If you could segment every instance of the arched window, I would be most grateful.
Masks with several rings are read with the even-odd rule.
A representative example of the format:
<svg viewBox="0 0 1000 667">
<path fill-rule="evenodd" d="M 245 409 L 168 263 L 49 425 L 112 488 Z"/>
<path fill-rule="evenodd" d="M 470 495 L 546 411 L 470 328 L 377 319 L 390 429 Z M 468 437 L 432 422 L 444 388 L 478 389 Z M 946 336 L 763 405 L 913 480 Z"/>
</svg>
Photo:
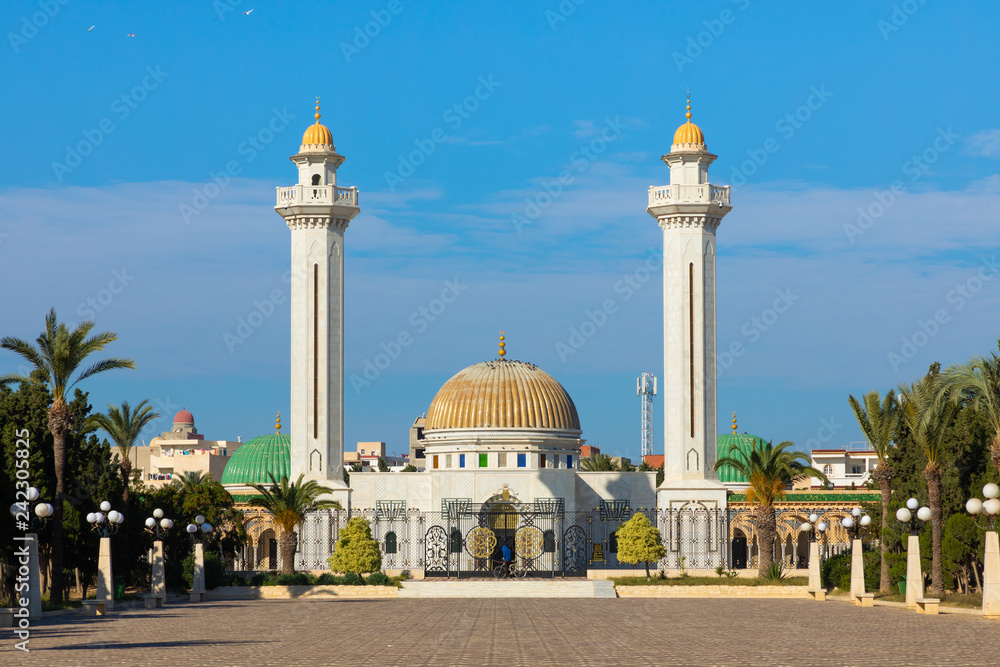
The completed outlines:
<svg viewBox="0 0 1000 667">
<path fill-rule="evenodd" d="M 460 530 L 456 528 L 451 530 L 450 549 L 450 553 L 461 553 L 462 547 L 462 534 Z"/>
<path fill-rule="evenodd" d="M 397 537 L 395 532 L 388 532 L 385 537 L 385 554 L 396 554 L 398 549 L 397 544 Z"/>
<path fill-rule="evenodd" d="M 543 553 L 555 553 L 555 535 L 553 530 L 546 530 L 543 534 Z"/>
<path fill-rule="evenodd" d="M 834 471 L 834 469 L 832 465 L 826 464 L 823 469 L 823 474 L 828 477 L 833 475 Z"/>
<path fill-rule="evenodd" d="M 317 186 L 315 185 L 320 185 L 321 177 L 319 174 L 314 174 L 312 177 L 312 185 Z"/>
<path fill-rule="evenodd" d="M 612 532 L 609 537 L 609 553 L 617 553 L 618 549 L 617 532 Z"/>
</svg>

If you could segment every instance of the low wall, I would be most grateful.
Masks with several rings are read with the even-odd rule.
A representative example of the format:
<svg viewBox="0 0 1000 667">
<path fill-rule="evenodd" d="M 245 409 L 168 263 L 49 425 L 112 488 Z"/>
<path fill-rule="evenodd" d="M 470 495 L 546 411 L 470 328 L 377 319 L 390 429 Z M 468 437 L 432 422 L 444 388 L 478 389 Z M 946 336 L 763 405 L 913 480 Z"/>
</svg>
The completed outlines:
<svg viewBox="0 0 1000 667">
<path fill-rule="evenodd" d="M 643 567 L 632 569 L 588 569 L 586 577 L 590 579 L 609 579 L 634 576 L 645 577 L 647 573 Z M 697 577 L 719 577 L 714 569 L 689 569 L 684 570 L 687 574 Z M 736 570 L 738 578 L 758 578 L 758 568 Z M 787 569 L 783 571 L 785 577 L 808 576 L 808 569 Z M 668 577 L 678 577 L 682 571 L 678 569 L 666 569 L 664 574 Z M 650 572 L 654 575 L 658 574 L 659 569 L 651 568 Z"/>
<path fill-rule="evenodd" d="M 312 586 L 304 585 L 302 586 L 264 586 L 258 587 L 248 586 L 220 587 L 206 592 L 206 600 L 212 601 L 227 600 L 287 599 L 317 599 L 354 598 L 380 598 L 397 597 L 398 589 L 394 586 L 373 586 L 320 585 Z"/>
<path fill-rule="evenodd" d="M 722 597 L 752 598 L 795 597 L 808 598 L 807 587 L 803 586 L 749 586 L 727 585 L 685 586 L 617 586 L 616 591 L 619 597 L 653 597 L 676 598 Z"/>
</svg>

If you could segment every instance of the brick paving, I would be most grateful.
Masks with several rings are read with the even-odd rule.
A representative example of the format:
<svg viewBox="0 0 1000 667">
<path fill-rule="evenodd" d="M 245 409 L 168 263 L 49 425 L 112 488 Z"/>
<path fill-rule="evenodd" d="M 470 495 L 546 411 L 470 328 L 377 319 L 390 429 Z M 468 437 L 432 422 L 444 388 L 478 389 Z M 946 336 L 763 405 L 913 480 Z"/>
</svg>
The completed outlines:
<svg viewBox="0 0 1000 667">
<path fill-rule="evenodd" d="M 927 616 L 897 608 L 861 609 L 845 603 L 771 599 L 519 599 L 436 599 L 216 602 L 174 605 L 158 610 L 124 610 L 99 619 L 72 615 L 47 618 L 31 630 L 30 655 L 14 650 L 11 629 L 0 629 L 0 665 L 361 665 L 546 667 L 552 665 L 602 666 L 607 665 L 996 665 L 1000 623 L 966 615 Z"/>
</svg>

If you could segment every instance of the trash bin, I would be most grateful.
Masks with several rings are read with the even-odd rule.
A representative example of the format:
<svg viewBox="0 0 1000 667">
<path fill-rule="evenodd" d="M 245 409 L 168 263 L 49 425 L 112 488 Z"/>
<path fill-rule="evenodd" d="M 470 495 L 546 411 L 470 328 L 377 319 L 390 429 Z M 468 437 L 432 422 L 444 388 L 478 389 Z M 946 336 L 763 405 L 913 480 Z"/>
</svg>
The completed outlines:
<svg viewBox="0 0 1000 667">
<path fill-rule="evenodd" d="M 900 595 L 905 597 L 906 593 L 906 579 L 907 578 L 903 577 L 898 584 L 899 590 Z"/>
</svg>

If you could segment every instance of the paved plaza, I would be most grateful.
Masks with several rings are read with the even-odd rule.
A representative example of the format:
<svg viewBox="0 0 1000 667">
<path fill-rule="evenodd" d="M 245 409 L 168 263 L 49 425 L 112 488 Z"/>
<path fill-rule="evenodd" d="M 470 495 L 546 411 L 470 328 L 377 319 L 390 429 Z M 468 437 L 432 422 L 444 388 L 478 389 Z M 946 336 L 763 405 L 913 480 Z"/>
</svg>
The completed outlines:
<svg viewBox="0 0 1000 667">
<path fill-rule="evenodd" d="M 159 610 L 124 610 L 100 619 L 71 615 L 48 618 L 32 630 L 30 655 L 14 650 L 10 629 L 4 629 L 0 664 L 60 665 L 407 665 L 538 667 L 554 665 L 996 665 L 996 648 L 1000 635 L 1000 623 L 966 615 L 925 616 L 891 606 L 861 609 L 845 603 L 760 599 L 432 599 L 424 600 L 245 601 L 180 604 Z"/>
</svg>

